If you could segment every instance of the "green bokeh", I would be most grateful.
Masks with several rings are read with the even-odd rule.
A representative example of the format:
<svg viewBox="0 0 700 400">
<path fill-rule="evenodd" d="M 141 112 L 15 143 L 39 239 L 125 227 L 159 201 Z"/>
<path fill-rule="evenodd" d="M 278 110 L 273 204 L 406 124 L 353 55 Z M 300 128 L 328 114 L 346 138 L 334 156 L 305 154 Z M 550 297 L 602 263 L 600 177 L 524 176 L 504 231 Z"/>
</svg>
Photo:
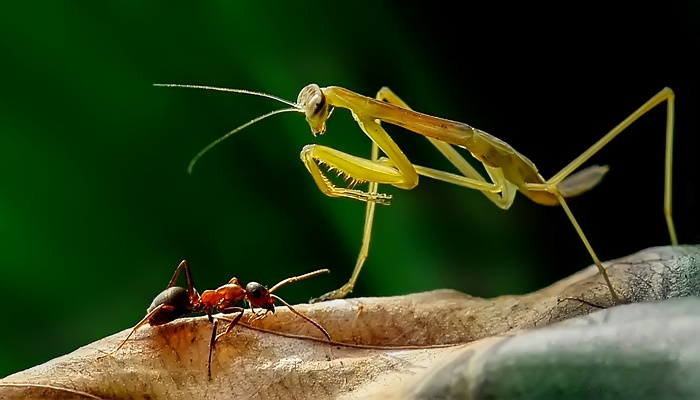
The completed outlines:
<svg viewBox="0 0 700 400">
<path fill-rule="evenodd" d="M 307 143 L 322 143 L 356 155 L 369 156 L 369 142 L 345 110 L 336 110 L 323 137 L 313 138 L 301 115 L 285 114 L 266 120 L 221 144 L 201 159 L 191 176 L 186 173 L 187 163 L 203 146 L 238 125 L 281 105 L 270 100 L 215 92 L 153 87 L 152 83 L 188 83 L 259 90 L 294 100 L 299 89 L 309 83 L 343 86 L 371 96 L 383 85 L 391 87 L 415 109 L 485 127 L 499 125 L 499 110 L 491 110 L 468 87 L 480 77 L 456 71 L 472 39 L 441 36 L 439 20 L 420 23 L 421 10 L 380 3 L 357 4 L 237 2 L 184 3 L 148 2 L 121 5 L 84 2 L 80 6 L 48 1 L 34 6 L 1 6 L 0 29 L 4 83 L 0 95 L 0 185 L 0 237 L 3 261 L 0 270 L 6 313 L 0 332 L 0 377 L 24 369 L 131 326 L 141 318 L 150 300 L 164 287 L 181 258 L 190 260 L 198 289 L 220 286 L 232 276 L 272 284 L 285 277 L 328 266 L 333 274 L 287 287 L 279 294 L 294 304 L 338 287 L 348 279 L 359 248 L 365 204 L 322 196 L 298 158 L 300 149 Z M 479 193 L 424 179 L 414 191 L 383 187 L 395 197 L 391 207 L 378 207 L 371 253 L 353 296 L 393 295 L 449 287 L 482 296 L 527 292 L 558 278 L 548 273 L 557 260 L 537 230 L 541 213 L 555 213 L 568 240 L 574 241 L 576 268 L 590 262 L 560 209 L 544 210 L 521 198 L 508 213 L 497 209 Z M 415 162 L 447 169 L 449 165 L 421 138 L 390 127 L 389 131 Z M 634 105 L 662 87 L 655 86 L 629 101 Z M 577 154 L 574 150 L 553 161 L 560 166 Z M 580 148 L 600 136 L 598 127 Z"/>
</svg>

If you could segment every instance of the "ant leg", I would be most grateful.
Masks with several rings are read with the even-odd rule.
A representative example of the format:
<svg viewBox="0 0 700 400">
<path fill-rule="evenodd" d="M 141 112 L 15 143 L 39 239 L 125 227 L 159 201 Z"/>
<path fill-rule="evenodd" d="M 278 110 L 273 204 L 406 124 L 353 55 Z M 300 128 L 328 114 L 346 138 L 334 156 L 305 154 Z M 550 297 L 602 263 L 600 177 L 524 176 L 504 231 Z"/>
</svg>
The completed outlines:
<svg viewBox="0 0 700 400">
<path fill-rule="evenodd" d="M 244 312 L 244 309 L 239 307 L 231 307 L 225 311 L 219 310 L 228 314 L 237 312 L 238 314 L 232 319 L 218 317 L 222 319 L 229 321 L 229 324 L 224 332 L 220 334 L 216 335 L 215 340 L 214 338 L 214 343 L 230 333 L 233 327 L 238 324 Z"/>
<path fill-rule="evenodd" d="M 118 351 L 128 340 L 135 332 L 139 328 L 147 323 L 151 317 L 163 308 L 166 304 L 162 304 L 156 307 L 143 318 L 140 322 L 135 325 L 125 339 L 112 351 L 108 353 L 101 356 L 97 357 L 98 360 L 105 358 L 112 355 Z"/>
<path fill-rule="evenodd" d="M 183 268 L 186 270 L 186 274 L 188 278 L 188 282 L 190 282 L 191 281 L 189 272 L 189 268 L 188 264 L 186 260 L 182 260 L 177 267 L 173 275 L 166 288 L 167 289 L 171 287 L 175 286 L 178 279 Z"/>
<path fill-rule="evenodd" d="M 329 333 L 318 323 L 310 318 L 299 312 L 293 307 L 279 296 L 272 294 L 270 294 L 273 298 L 279 301 L 289 308 L 289 310 L 298 316 L 304 319 L 315 326 L 316 328 L 320 330 L 329 341 L 331 341 L 331 337 Z"/>
<path fill-rule="evenodd" d="M 210 340 L 209 347 L 209 351 L 207 367 L 208 376 L 208 380 L 211 380 L 211 367 L 212 353 L 214 348 L 217 329 L 218 327 L 218 320 L 215 319 L 213 322 L 212 334 Z"/>
<path fill-rule="evenodd" d="M 218 310 L 222 313 L 226 314 L 238 312 L 238 315 L 231 320 L 227 318 L 223 317 L 218 317 L 213 319 L 213 327 L 209 345 L 208 368 L 208 377 L 211 381 L 211 365 L 212 355 L 216 342 L 222 337 L 230 333 L 231 329 L 237 324 L 241 317 L 243 313 L 244 309 L 239 307 L 230 307 L 224 309 Z M 220 334 L 217 334 L 218 323 L 219 319 L 228 321 L 229 323 L 224 333 Z"/>
</svg>

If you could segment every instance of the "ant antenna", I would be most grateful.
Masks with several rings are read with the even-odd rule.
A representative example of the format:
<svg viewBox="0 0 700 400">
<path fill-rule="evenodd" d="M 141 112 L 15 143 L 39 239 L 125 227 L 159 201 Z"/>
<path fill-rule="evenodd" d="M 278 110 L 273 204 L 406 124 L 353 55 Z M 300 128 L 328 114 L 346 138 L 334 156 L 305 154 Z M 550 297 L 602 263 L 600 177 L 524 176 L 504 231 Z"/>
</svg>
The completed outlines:
<svg viewBox="0 0 700 400">
<path fill-rule="evenodd" d="M 270 293 L 271 297 L 279 301 L 289 308 L 289 310 L 298 316 L 304 319 L 313 325 L 324 334 L 328 341 L 332 341 L 331 337 L 327 330 L 318 323 L 309 317 L 306 316 L 298 311 L 288 303 L 280 297 L 274 294 Z"/>
<path fill-rule="evenodd" d="M 240 126 L 225 134 L 208 145 L 197 154 L 188 165 L 188 173 L 192 175 L 192 170 L 195 164 L 205 153 L 218 144 L 229 137 L 238 132 L 253 124 L 273 115 L 285 112 L 304 112 L 304 110 L 297 104 L 273 95 L 269 94 L 241 89 L 235 89 L 198 85 L 176 84 L 153 84 L 153 86 L 164 87 L 188 88 L 228 92 L 252 95 L 272 99 L 290 106 L 291 108 L 280 109 L 267 113 L 252 120 Z"/>
<path fill-rule="evenodd" d="M 287 284 L 314 277 L 326 273 L 330 273 L 330 269 L 323 269 L 315 271 L 302 275 L 285 279 L 274 285 L 269 291 L 271 297 L 279 301 L 289 308 L 289 310 L 300 317 L 304 319 L 313 325 L 324 334 L 329 341 L 331 341 L 331 336 L 320 324 L 310 318 L 299 312 L 282 298 L 272 293 L 274 291 Z"/>
<path fill-rule="evenodd" d="M 292 283 L 314 277 L 323 274 L 330 273 L 330 269 L 323 269 L 315 271 L 309 273 L 294 277 L 285 279 L 274 285 L 269 291 L 271 293 L 283 286 L 287 284 Z"/>
</svg>

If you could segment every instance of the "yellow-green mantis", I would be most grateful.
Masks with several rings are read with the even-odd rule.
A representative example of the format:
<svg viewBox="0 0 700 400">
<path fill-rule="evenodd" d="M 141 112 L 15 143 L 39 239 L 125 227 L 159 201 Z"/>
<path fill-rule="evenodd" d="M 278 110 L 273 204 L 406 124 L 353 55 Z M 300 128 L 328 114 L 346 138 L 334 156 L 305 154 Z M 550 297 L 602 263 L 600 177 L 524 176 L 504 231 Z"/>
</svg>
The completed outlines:
<svg viewBox="0 0 700 400">
<path fill-rule="evenodd" d="M 271 115 L 291 111 L 300 112 L 304 114 L 314 136 L 325 133 L 327 121 L 335 108 L 348 109 L 359 126 L 372 141 L 371 158 L 367 159 L 349 154 L 326 146 L 311 144 L 301 150 L 301 159 L 321 191 L 330 197 L 345 197 L 367 202 L 362 244 L 351 278 L 345 285 L 320 297 L 316 301 L 342 298 L 351 292 L 368 254 L 371 232 L 376 204 L 389 204 L 392 196 L 378 192 L 378 184 L 387 184 L 407 190 L 417 187 L 419 175 L 478 190 L 499 207 L 505 210 L 511 206 L 517 190 L 538 204 L 553 206 L 561 205 L 591 256 L 610 291 L 613 302 L 621 301 L 603 266 L 580 227 L 565 200 L 585 192 L 597 185 L 608 170 L 607 166 L 594 165 L 573 174 L 583 164 L 631 124 L 651 109 L 665 101 L 667 105 L 664 206 L 664 212 L 672 244 L 678 244 L 671 212 L 672 155 L 674 111 L 674 92 L 669 88 L 664 88 L 551 178 L 545 181 L 531 161 L 501 140 L 485 132 L 463 123 L 440 118 L 414 111 L 387 87 L 380 89 L 375 98 L 366 97 L 341 87 L 331 86 L 322 88 L 315 84 L 308 85 L 301 90 L 295 103 L 271 95 L 244 90 L 194 85 L 160 84 L 155 86 L 194 88 L 248 94 L 270 98 L 291 106 L 265 114 L 229 132 L 202 150 L 189 164 L 189 172 L 200 157 L 212 147 L 233 134 Z M 382 122 L 398 126 L 425 136 L 453 165 L 461 175 L 412 164 L 382 127 Z M 490 179 L 486 180 L 453 146 L 468 150 L 475 159 L 482 163 Z M 350 181 L 346 187 L 338 187 L 327 176 L 333 169 Z M 365 192 L 355 187 L 362 183 L 369 183 Z M 379 157 L 379 149 L 387 156 Z"/>
</svg>

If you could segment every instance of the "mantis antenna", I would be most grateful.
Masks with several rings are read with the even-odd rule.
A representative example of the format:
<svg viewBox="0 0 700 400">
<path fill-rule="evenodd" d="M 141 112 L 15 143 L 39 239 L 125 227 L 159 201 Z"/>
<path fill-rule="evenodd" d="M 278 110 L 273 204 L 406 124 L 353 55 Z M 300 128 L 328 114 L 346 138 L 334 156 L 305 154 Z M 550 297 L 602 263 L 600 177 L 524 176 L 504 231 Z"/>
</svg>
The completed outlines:
<svg viewBox="0 0 700 400">
<path fill-rule="evenodd" d="M 285 112 L 299 112 L 304 113 L 304 109 L 300 105 L 270 94 L 240 89 L 234 89 L 197 85 L 175 84 L 153 84 L 153 86 L 166 87 L 188 88 L 229 92 L 245 94 L 268 98 L 281 102 L 292 107 L 272 111 L 253 119 L 242 125 L 230 131 L 214 141 L 201 150 L 190 162 L 187 169 L 189 174 L 192 174 L 192 170 L 195 164 L 205 153 L 218 144 L 234 134 L 258 122 L 271 116 Z"/>
</svg>

